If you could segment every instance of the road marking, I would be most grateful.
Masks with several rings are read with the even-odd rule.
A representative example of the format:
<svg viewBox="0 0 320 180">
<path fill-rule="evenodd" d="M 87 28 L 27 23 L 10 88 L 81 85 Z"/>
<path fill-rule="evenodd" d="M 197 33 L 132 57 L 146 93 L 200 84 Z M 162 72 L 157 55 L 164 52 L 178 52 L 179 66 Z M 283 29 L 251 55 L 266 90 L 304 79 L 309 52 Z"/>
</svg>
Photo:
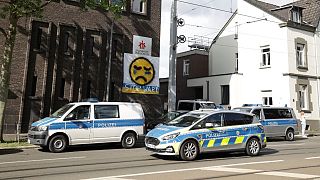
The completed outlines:
<svg viewBox="0 0 320 180">
<path fill-rule="evenodd" d="M 266 172 L 256 173 L 254 174 L 264 175 L 275 176 L 288 177 L 292 178 L 307 179 L 316 178 L 320 177 L 320 176 L 312 175 L 305 174 L 293 173 L 281 172 L 273 171 L 269 171 L 271 172 Z"/>
<path fill-rule="evenodd" d="M 320 155 L 319 157 L 314 157 L 304 158 L 307 160 L 316 159 L 320 159 Z"/>
<path fill-rule="evenodd" d="M 288 146 L 300 146 L 305 145 L 305 143 L 302 143 L 298 144 L 287 144 L 273 145 L 267 145 L 267 147 L 275 147 Z"/>
<path fill-rule="evenodd" d="M 234 168 L 222 167 L 210 167 L 208 168 L 202 169 L 205 170 L 217 171 L 228 172 L 243 173 L 254 173 L 261 172 L 261 170 L 247 169 Z"/>
<path fill-rule="evenodd" d="M 261 161 L 255 162 L 241 163 L 225 165 L 216 166 L 202 167 L 195 168 L 179 169 L 174 170 L 158 171 L 142 173 L 130 174 L 121 175 L 102 177 L 96 178 L 82 179 L 85 180 L 108 180 L 108 178 L 122 178 L 136 176 L 140 176 L 158 174 L 162 174 L 166 173 L 179 172 L 197 170 L 202 170 L 206 168 L 223 167 L 237 166 L 241 165 L 258 164 L 273 163 L 282 162 L 285 160 L 275 160 L 273 161 Z"/>
<path fill-rule="evenodd" d="M 25 161 L 19 161 L 5 162 L 1 162 L 0 165 L 4 164 L 8 164 L 21 163 L 35 162 L 50 161 L 64 160 L 77 159 L 82 159 L 87 157 L 84 156 L 82 157 L 74 157 L 64 158 L 48 159 L 31 160 Z"/>
</svg>

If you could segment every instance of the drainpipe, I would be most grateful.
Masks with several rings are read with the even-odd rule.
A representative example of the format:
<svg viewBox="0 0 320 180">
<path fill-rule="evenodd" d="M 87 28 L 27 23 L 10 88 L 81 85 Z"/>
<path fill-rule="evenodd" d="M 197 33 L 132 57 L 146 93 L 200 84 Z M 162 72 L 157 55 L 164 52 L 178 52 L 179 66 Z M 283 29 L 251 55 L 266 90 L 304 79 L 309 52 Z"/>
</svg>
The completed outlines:
<svg viewBox="0 0 320 180">
<path fill-rule="evenodd" d="M 320 31 L 316 30 L 315 33 L 314 38 L 315 54 L 316 70 L 317 86 L 317 96 L 318 100 L 317 98 L 318 102 L 318 117 L 320 117 L 320 98 L 319 91 L 320 93 L 319 89 L 320 88 L 319 85 L 320 87 L 319 77 L 318 61 L 317 57 L 318 59 L 317 45 L 317 41 L 318 37 L 317 39 L 318 34 Z"/>
</svg>

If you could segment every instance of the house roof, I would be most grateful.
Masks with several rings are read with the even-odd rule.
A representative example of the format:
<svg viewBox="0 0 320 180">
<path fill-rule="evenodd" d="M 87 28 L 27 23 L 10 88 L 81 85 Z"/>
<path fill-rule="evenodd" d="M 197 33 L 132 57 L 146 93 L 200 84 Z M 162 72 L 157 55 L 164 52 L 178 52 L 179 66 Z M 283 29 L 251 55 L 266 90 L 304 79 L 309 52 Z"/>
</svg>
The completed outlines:
<svg viewBox="0 0 320 180">
<path fill-rule="evenodd" d="M 294 7 L 299 7 L 303 9 L 302 14 L 302 20 L 303 20 L 302 24 L 314 27 L 317 27 L 319 22 L 320 16 L 320 1 L 318 0 L 301 0 L 291 3 L 287 4 L 283 6 L 279 6 L 271 4 L 256 0 L 243 0 L 246 2 L 264 11 L 285 22 L 288 22 L 290 19 L 290 10 Z"/>
</svg>

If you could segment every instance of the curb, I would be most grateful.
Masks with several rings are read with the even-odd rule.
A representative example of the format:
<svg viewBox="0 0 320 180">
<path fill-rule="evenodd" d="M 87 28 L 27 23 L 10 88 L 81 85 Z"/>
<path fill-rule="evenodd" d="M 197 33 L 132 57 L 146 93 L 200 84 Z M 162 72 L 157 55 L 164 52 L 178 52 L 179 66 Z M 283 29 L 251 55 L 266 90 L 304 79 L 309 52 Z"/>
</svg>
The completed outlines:
<svg viewBox="0 0 320 180">
<path fill-rule="evenodd" d="M 37 148 L 40 146 L 19 146 L 15 147 L 0 147 L 0 150 L 4 150 L 17 149 L 28 149 Z"/>
</svg>

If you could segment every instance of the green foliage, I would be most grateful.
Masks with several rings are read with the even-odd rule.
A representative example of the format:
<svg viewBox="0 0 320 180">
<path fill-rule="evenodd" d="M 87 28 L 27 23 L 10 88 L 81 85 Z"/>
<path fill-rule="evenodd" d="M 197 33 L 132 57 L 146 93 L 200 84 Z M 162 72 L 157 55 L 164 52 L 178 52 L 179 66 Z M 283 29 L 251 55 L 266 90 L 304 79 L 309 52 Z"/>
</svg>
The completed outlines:
<svg viewBox="0 0 320 180">
<path fill-rule="evenodd" d="M 2 8 L 1 6 L 0 12 L 0 16 L 1 18 L 5 18 L 9 16 L 19 19 L 18 18 L 25 16 L 28 16 L 41 17 L 42 11 L 43 11 L 43 7 L 44 5 L 49 3 L 50 1 L 43 2 L 43 0 L 11 0 L 6 3 L 5 2 Z"/>
<path fill-rule="evenodd" d="M 86 10 L 91 9 L 99 9 L 105 11 L 109 11 L 116 17 L 114 18 L 119 18 L 123 10 L 124 7 L 125 9 L 126 1 L 127 0 L 109 0 L 83 0 L 82 3 L 82 8 Z"/>
</svg>

